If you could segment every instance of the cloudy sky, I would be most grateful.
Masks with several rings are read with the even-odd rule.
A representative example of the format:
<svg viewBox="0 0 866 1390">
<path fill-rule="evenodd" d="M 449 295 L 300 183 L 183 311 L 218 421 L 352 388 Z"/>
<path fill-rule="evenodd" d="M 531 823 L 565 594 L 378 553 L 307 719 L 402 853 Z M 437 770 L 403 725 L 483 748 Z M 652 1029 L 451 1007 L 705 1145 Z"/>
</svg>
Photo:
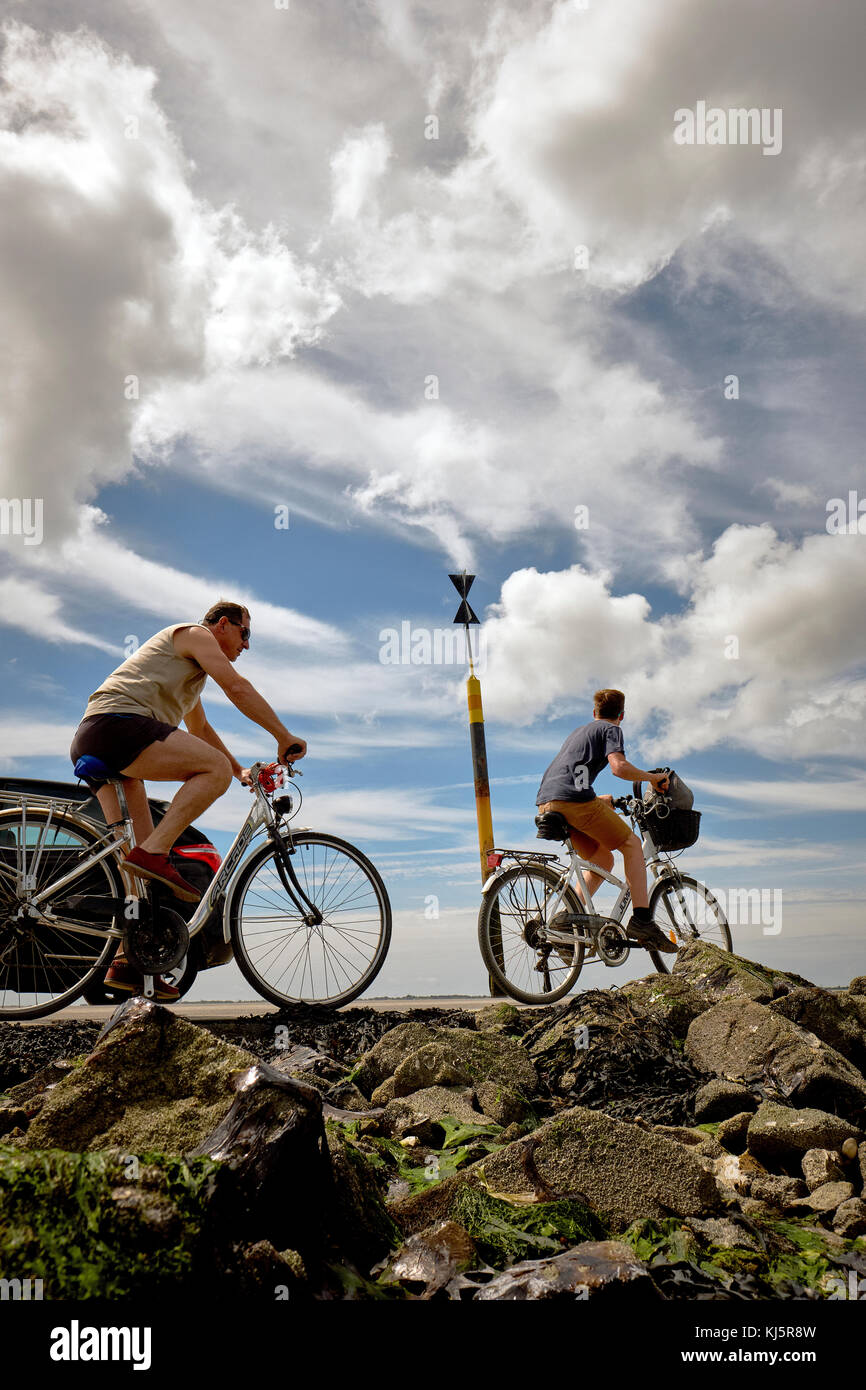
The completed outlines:
<svg viewBox="0 0 866 1390">
<path fill-rule="evenodd" d="M 862 74 L 866 13 L 859 1 L 746 0 L 493 0 L 288 0 L 4 0 L 0 68 L 0 432 L 0 773 L 69 778 L 67 748 L 89 694 L 135 639 L 202 612 L 219 594 L 242 597 L 253 613 L 253 644 L 241 667 L 308 745 L 304 819 L 357 840 L 384 869 L 396 911 L 395 946 L 372 993 L 484 992 L 475 936 L 478 872 L 462 664 L 388 661 L 387 630 L 416 634 L 450 628 L 457 602 L 448 571 L 474 571 L 497 844 L 531 846 L 539 775 L 602 683 L 627 690 L 626 752 L 645 766 L 673 763 L 696 791 L 705 832 L 686 862 L 717 889 L 762 887 L 783 892 L 782 931 L 746 923 L 734 935 L 740 951 L 832 984 L 865 972 L 863 884 L 866 520 L 856 528 L 863 468 L 866 136 Z M 764 111 L 774 148 L 750 125 L 751 140 L 679 143 L 676 112 Z M 211 687 L 204 698 L 212 720 L 240 759 L 271 755 L 270 740 Z M 200 822 L 225 850 L 246 809 L 246 793 L 234 787 Z M 249 994 L 231 967 L 199 979 L 201 998 Z M 625 791 L 606 773 L 598 790 Z"/>
</svg>

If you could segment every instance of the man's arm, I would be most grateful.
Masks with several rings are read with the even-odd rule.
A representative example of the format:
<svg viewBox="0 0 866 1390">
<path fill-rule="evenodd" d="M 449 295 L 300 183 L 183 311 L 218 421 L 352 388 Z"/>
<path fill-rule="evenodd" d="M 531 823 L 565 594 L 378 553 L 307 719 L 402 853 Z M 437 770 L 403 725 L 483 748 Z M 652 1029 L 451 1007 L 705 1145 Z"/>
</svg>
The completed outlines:
<svg viewBox="0 0 866 1390">
<path fill-rule="evenodd" d="M 244 774 L 248 774 L 248 769 L 244 768 L 231 753 L 209 723 L 199 700 L 193 710 L 185 717 L 184 722 L 189 732 L 223 752 L 231 764 L 233 776 L 243 780 Z"/>
<path fill-rule="evenodd" d="M 290 733 L 272 708 L 246 679 L 238 674 L 222 651 L 211 633 L 199 626 L 191 626 L 175 635 L 175 648 L 180 655 L 192 658 L 213 678 L 230 700 L 245 716 L 269 732 L 276 739 L 280 756 L 291 743 L 301 744 L 303 752 L 291 756 L 290 762 L 303 756 L 306 751 L 305 741 Z"/>
<path fill-rule="evenodd" d="M 638 768 L 628 761 L 623 752 L 613 752 L 608 755 L 608 763 L 614 775 L 625 780 L 636 782 L 649 781 L 655 790 L 663 790 L 667 784 L 667 775 L 649 772 Z"/>
</svg>

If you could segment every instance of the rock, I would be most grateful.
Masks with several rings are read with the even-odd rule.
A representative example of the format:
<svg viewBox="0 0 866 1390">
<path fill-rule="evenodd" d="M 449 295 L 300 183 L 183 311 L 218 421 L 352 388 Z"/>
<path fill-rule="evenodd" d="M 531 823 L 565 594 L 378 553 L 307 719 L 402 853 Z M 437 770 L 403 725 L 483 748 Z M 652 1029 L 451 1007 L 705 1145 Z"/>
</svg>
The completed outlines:
<svg viewBox="0 0 866 1390">
<path fill-rule="evenodd" d="M 483 1286 L 475 1296 L 475 1301 L 519 1300 L 565 1298 L 574 1303 L 575 1296 L 594 1299 L 604 1295 L 605 1300 L 655 1302 L 661 1299 L 644 1265 L 637 1259 L 629 1246 L 614 1240 L 584 1242 L 563 1253 L 544 1260 L 531 1260 L 518 1263 Z"/>
<path fill-rule="evenodd" d="M 809 1150 L 804 1154 L 801 1165 L 809 1192 L 814 1191 L 827 1182 L 844 1181 L 845 1176 L 842 1171 L 838 1152 L 828 1149 L 816 1148 Z"/>
<path fill-rule="evenodd" d="M 324 1224 L 323 1213 L 334 1210 L 337 1195 L 322 1114 L 322 1100 L 318 1091 L 262 1062 L 257 1061 L 232 1079 L 235 1101 L 214 1129 L 190 1151 L 189 1156 L 216 1159 L 231 1176 L 230 1184 L 223 1181 L 221 1191 L 230 1222 L 237 1220 L 236 1213 L 243 1211 L 245 1233 L 250 1239 L 267 1238 L 278 1248 L 289 1247 L 302 1251 L 318 1244 Z"/>
<path fill-rule="evenodd" d="M 530 1014 L 530 1010 L 521 1010 L 512 1004 L 504 1002 L 489 1005 L 476 1011 L 475 1015 L 476 1027 L 479 1031 L 505 1032 L 518 1037 L 526 1028 L 525 1016 Z"/>
<path fill-rule="evenodd" d="M 864 1190 L 866 1190 L 866 1143 L 862 1142 L 858 1144 L 858 1162 L 861 1180 Z"/>
<path fill-rule="evenodd" d="M 789 1209 L 792 1203 L 809 1194 L 806 1185 L 801 1179 L 768 1175 L 755 1177 L 752 1182 L 750 1192 L 752 1197 L 763 1203 L 785 1210 Z"/>
<path fill-rule="evenodd" d="M 848 1161 L 854 1160 L 858 1155 L 859 1146 L 853 1137 L 850 1137 L 844 1141 L 841 1151 L 843 1159 Z"/>
<path fill-rule="evenodd" d="M 747 1111 L 755 1111 L 759 1102 L 746 1087 L 738 1083 L 720 1079 L 714 1079 L 700 1088 L 695 1097 L 694 1109 L 696 1123 L 707 1123 L 724 1120 Z"/>
<path fill-rule="evenodd" d="M 852 995 L 857 995 L 866 996 L 866 976 L 861 976 L 853 978 L 848 987 L 848 993 Z"/>
<path fill-rule="evenodd" d="M 338 1081 L 327 1090 L 327 1099 L 332 1104 L 347 1110 L 365 1112 L 369 1109 L 370 1103 L 357 1086 L 352 1081 Z"/>
<path fill-rule="evenodd" d="M 796 1110 L 771 1102 L 764 1102 L 753 1117 L 748 1130 L 748 1145 L 750 1152 L 766 1164 L 800 1162 L 807 1151 L 816 1148 L 838 1148 L 852 1132 L 852 1125 L 837 1116 L 814 1108 Z"/>
<path fill-rule="evenodd" d="M 25 1106 L 30 1114 L 35 1113 L 34 1100 L 40 1102 L 45 1092 L 67 1076 L 73 1069 L 73 1063 L 64 1059 L 55 1059 L 40 1069 L 26 1080 L 6 1091 L 5 1102 Z"/>
<path fill-rule="evenodd" d="M 694 1128 L 683 1126 L 653 1125 L 652 1132 L 680 1142 L 694 1148 L 698 1146 L 702 1141 L 708 1137 L 705 1132 Z"/>
<path fill-rule="evenodd" d="M 713 1177 L 702 1160 L 694 1156 L 684 1146 L 598 1112 L 579 1107 L 561 1112 L 533 1133 L 475 1162 L 457 1176 L 390 1205 L 391 1213 L 406 1233 L 420 1229 L 434 1219 L 449 1216 L 457 1184 L 464 1182 L 482 1186 L 491 1195 L 519 1201 L 548 1202 L 574 1196 L 601 1215 L 608 1224 L 620 1229 L 640 1216 L 658 1219 L 672 1215 L 694 1215 L 719 1208 Z"/>
<path fill-rule="evenodd" d="M 270 1241 L 262 1240 L 241 1248 L 242 1290 L 243 1294 L 295 1300 L 308 1297 L 306 1268 L 299 1253 L 291 1249 L 277 1250 Z"/>
<path fill-rule="evenodd" d="M 504 1084 L 518 1090 L 531 1093 L 537 1085 L 536 1071 L 525 1050 L 518 1042 L 502 1033 L 478 1033 L 463 1029 L 440 1029 L 435 1040 L 423 1045 L 406 1056 L 394 1073 L 395 1096 L 403 1096 L 428 1086 L 477 1084 L 486 1081 Z"/>
<path fill-rule="evenodd" d="M 113 1146 L 131 1154 L 153 1151 L 181 1154 L 191 1150 L 213 1130 L 232 1105 L 231 1077 L 246 1070 L 257 1060 L 250 1053 L 216 1039 L 208 1030 L 182 1019 L 164 1007 L 137 997 L 118 1008 L 85 1063 L 72 1069 L 45 1094 L 41 1107 L 31 1122 L 22 1145 L 30 1149 L 58 1148 L 81 1153 Z"/>
<path fill-rule="evenodd" d="M 386 1106 L 389 1101 L 395 1098 L 396 1089 L 394 1077 L 389 1077 L 377 1087 L 376 1087 L 371 1096 L 371 1104 L 378 1106 Z"/>
<path fill-rule="evenodd" d="M 701 995 L 716 1004 L 724 1000 L 739 999 L 767 1003 L 799 986 L 812 987 L 810 982 L 797 975 L 772 970 L 702 940 L 684 946 L 678 951 L 671 977 L 685 980 Z"/>
<path fill-rule="evenodd" d="M 847 1058 L 862 1072 L 866 1066 L 866 1035 L 863 1024 L 853 1015 L 850 1007 L 846 1009 L 840 997 L 816 986 L 800 986 L 770 1004 L 770 1008 L 809 1031 Z"/>
<path fill-rule="evenodd" d="M 466 1093 L 460 1090 L 437 1086 L 415 1092 L 407 1096 L 393 1099 L 386 1105 L 383 1120 L 385 1132 L 395 1137 L 416 1133 L 424 1142 L 442 1141 L 443 1129 L 435 1123 L 447 1116 L 466 1124 L 488 1125 L 497 1123 L 486 1115 L 474 1109 Z"/>
<path fill-rule="evenodd" d="M 866 1201 L 855 1197 L 842 1201 L 835 1212 L 833 1219 L 833 1230 L 847 1239 L 853 1239 L 857 1237 L 866 1235 Z"/>
<path fill-rule="evenodd" d="M 828 1182 L 817 1188 L 806 1197 L 799 1199 L 791 1204 L 791 1209 L 804 1208 L 820 1213 L 834 1211 L 838 1206 L 855 1196 L 852 1184 L 845 1182 Z"/>
<path fill-rule="evenodd" d="M 474 1243 L 462 1227 L 452 1221 L 442 1221 L 413 1236 L 392 1256 L 384 1263 L 380 1283 L 398 1283 L 408 1292 L 426 1300 L 450 1282 L 457 1274 L 473 1265 L 477 1261 Z"/>
<path fill-rule="evenodd" d="M 748 999 L 731 998 L 715 1005 L 692 1022 L 685 1043 L 685 1053 L 699 1069 L 750 1085 L 759 1085 L 773 1099 L 784 1099 L 799 1107 L 839 1108 L 857 1121 L 866 1116 L 866 1081 L 850 1061 L 817 1037 L 765 1005 Z"/>
<path fill-rule="evenodd" d="M 712 1171 L 718 1195 L 723 1202 L 729 1204 L 736 1204 L 739 1198 L 750 1193 L 753 1175 L 741 1167 L 742 1159 L 739 1155 L 726 1153 L 722 1156 L 712 1161 Z"/>
<path fill-rule="evenodd" d="M 0 1107 L 0 1136 L 13 1134 L 17 1131 L 23 1135 L 29 1122 L 28 1112 L 19 1105 L 5 1105 Z"/>
<path fill-rule="evenodd" d="M 692 1021 L 709 1006 L 709 1001 L 703 996 L 684 978 L 674 974 L 666 975 L 654 974 L 644 979 L 629 982 L 620 989 L 622 994 L 638 1003 L 649 1012 L 661 1017 L 677 1037 L 684 1037 Z"/>
<path fill-rule="evenodd" d="M 748 1131 L 752 1116 L 752 1111 L 745 1111 L 734 1115 L 720 1123 L 716 1135 L 720 1145 L 731 1153 L 742 1154 L 746 1148 Z"/>
<path fill-rule="evenodd" d="M 523 1043 L 551 1093 L 632 1122 L 639 1113 L 659 1123 L 681 1124 L 691 1120 L 692 1099 L 702 1078 L 683 1056 L 671 1027 L 659 1013 L 651 1013 L 637 1000 L 623 991 L 591 990 L 556 1008 L 523 1036 Z"/>
<path fill-rule="evenodd" d="M 388 1030 L 369 1051 L 361 1057 L 354 1071 L 353 1079 L 361 1091 L 375 1099 L 374 1091 L 388 1078 L 393 1076 L 401 1062 L 414 1051 L 435 1039 L 436 1029 L 423 1023 L 407 1022 Z"/>
<path fill-rule="evenodd" d="M 521 1123 L 531 1115 L 531 1105 L 519 1094 L 510 1088 L 499 1083 L 487 1081 L 476 1087 L 477 1101 L 482 1111 L 496 1123 L 505 1126 Z"/>
<path fill-rule="evenodd" d="M 708 1244 L 724 1249 L 746 1249 L 762 1252 L 763 1246 L 759 1238 L 743 1223 L 729 1217 L 702 1219 L 690 1217 L 685 1224 Z"/>
</svg>

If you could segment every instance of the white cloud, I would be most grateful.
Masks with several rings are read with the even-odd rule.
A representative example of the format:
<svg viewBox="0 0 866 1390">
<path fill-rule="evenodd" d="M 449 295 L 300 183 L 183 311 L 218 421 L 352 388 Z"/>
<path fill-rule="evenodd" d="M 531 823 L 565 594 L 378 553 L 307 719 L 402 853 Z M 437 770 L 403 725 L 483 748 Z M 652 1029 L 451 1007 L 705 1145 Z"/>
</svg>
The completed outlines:
<svg viewBox="0 0 866 1390">
<path fill-rule="evenodd" d="M 639 594 L 616 596 L 610 590 L 610 576 L 588 574 L 579 567 L 545 574 L 530 568 L 509 577 L 485 627 L 488 657 L 485 704 L 489 717 L 527 724 L 549 712 L 583 711 L 594 689 L 607 684 L 627 691 L 625 731 L 640 731 L 645 757 L 673 759 L 721 744 L 744 747 L 769 758 L 803 758 L 862 753 L 862 720 L 866 699 L 866 682 L 861 675 L 866 619 L 860 596 L 866 576 L 866 549 L 858 536 L 810 535 L 800 546 L 780 540 L 769 525 L 755 527 L 731 526 L 719 538 L 710 555 L 693 563 L 688 607 L 653 620 L 647 600 Z"/>
</svg>

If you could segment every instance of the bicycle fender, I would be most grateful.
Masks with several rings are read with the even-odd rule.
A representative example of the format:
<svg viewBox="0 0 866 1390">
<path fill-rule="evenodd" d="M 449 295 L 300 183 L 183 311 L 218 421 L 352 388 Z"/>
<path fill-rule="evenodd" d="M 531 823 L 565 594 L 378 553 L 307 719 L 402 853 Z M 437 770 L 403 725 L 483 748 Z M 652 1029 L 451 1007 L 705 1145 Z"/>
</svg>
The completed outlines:
<svg viewBox="0 0 866 1390">
<path fill-rule="evenodd" d="M 486 892 L 491 885 L 502 875 L 502 870 L 498 869 L 491 873 L 483 884 L 482 888 L 482 892 Z"/>
</svg>

